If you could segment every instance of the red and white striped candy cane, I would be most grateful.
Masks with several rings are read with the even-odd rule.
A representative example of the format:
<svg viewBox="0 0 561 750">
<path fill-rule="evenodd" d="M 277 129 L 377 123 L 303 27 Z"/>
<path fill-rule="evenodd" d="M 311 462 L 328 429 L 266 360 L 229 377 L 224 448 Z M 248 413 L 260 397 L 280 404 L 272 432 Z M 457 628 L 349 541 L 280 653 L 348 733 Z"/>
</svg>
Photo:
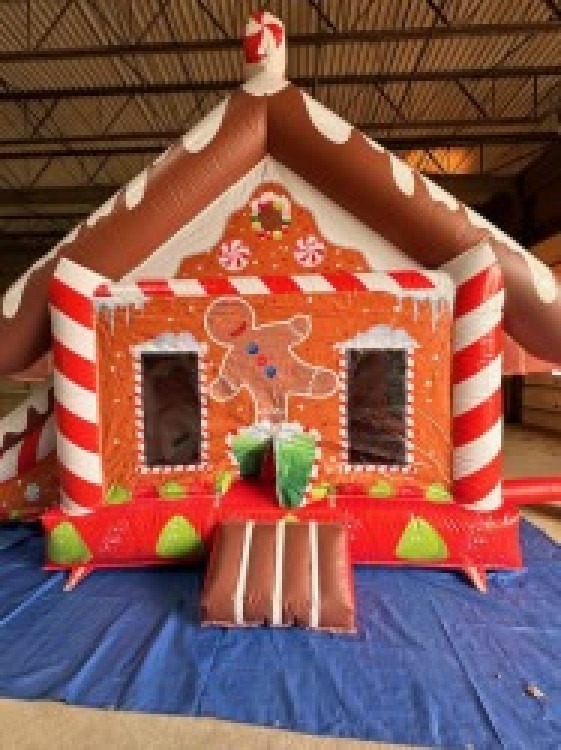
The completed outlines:
<svg viewBox="0 0 561 750">
<path fill-rule="evenodd" d="M 502 325 L 504 296 L 502 273 L 491 247 L 486 243 L 482 243 L 444 266 L 456 283 L 455 319 L 452 374 L 453 442 L 453 494 L 456 501 L 469 508 L 482 511 L 496 509 L 502 504 L 502 391 L 501 387 L 503 338 Z"/>
<path fill-rule="evenodd" d="M 57 429 L 57 445 L 63 508 L 74 513 L 86 512 L 102 502 L 102 476 L 98 429 L 98 401 L 96 377 L 94 320 L 92 299 L 95 289 L 108 279 L 63 258 L 56 269 L 50 290 L 50 298 L 53 338 L 56 425 Z"/>
<path fill-rule="evenodd" d="M 284 46 L 284 27 L 281 21 L 267 11 L 259 11 L 251 15 L 246 26 L 244 36 L 244 53 L 246 62 L 251 65 L 261 63 L 271 57 Z"/>
<path fill-rule="evenodd" d="M 0 451 L 0 483 L 9 481 L 36 467 L 39 462 L 50 454 L 55 449 L 55 430 L 51 398 L 52 394 L 52 381 L 48 381 L 35 386 L 26 399 L 15 409 L 0 421 L 0 444 L 8 435 L 20 435 L 19 439 L 4 450 Z M 28 414 L 31 409 L 39 415 L 36 421 L 36 426 L 31 429 L 27 428 L 28 420 Z"/>
</svg>

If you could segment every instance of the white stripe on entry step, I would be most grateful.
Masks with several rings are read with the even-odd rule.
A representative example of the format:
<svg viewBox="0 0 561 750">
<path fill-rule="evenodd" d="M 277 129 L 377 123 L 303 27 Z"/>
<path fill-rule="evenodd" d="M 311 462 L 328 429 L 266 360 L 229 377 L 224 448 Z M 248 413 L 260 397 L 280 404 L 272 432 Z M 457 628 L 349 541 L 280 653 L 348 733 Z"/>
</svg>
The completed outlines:
<svg viewBox="0 0 561 750">
<path fill-rule="evenodd" d="M 238 579 L 236 588 L 234 604 L 234 615 L 236 624 L 241 626 L 244 622 L 244 600 L 247 576 L 249 564 L 249 557 L 251 545 L 251 541 L 254 527 L 254 521 L 248 521 L 245 527 L 242 554 Z"/>
<path fill-rule="evenodd" d="M 277 626 L 282 625 L 282 594 L 283 572 L 283 558 L 285 538 L 285 521 L 280 521 L 276 526 L 275 555 L 275 572 L 272 607 L 272 625 Z"/>
<path fill-rule="evenodd" d="M 319 610 L 320 606 L 319 597 L 319 577 L 318 554 L 318 535 L 317 522 L 313 521 L 309 523 L 310 562 L 311 588 L 310 627 L 315 628 L 319 627 Z"/>
</svg>

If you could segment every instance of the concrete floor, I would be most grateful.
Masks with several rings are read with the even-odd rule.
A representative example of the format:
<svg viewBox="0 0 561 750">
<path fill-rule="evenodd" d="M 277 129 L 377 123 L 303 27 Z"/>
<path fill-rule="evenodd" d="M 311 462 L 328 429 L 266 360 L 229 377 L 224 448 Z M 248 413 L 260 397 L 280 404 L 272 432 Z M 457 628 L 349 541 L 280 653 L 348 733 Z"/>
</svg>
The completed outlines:
<svg viewBox="0 0 561 750">
<path fill-rule="evenodd" d="M 109 712 L 70 707 L 46 702 L 0 701 L 0 750 L 100 750 L 107 747 L 116 750 L 171 750 L 175 748 L 204 748 L 208 750 L 347 750 L 360 747 L 379 748 L 398 748 L 403 746 L 309 737 L 293 733 L 240 725 L 209 719 L 196 719 Z M 510 426 L 505 443 L 505 476 L 560 474 L 561 470 L 561 436 Z M 552 538 L 561 543 L 561 508 L 549 507 L 524 511 L 528 518 Z"/>
</svg>

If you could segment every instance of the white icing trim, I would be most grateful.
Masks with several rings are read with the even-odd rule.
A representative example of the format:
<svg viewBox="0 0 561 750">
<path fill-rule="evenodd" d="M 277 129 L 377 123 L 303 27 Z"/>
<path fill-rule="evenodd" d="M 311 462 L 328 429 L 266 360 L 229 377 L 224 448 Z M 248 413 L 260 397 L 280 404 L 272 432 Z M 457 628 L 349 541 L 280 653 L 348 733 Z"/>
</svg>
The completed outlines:
<svg viewBox="0 0 561 750">
<path fill-rule="evenodd" d="M 393 154 L 390 154 L 390 159 L 393 178 L 396 185 L 406 196 L 413 196 L 415 185 L 415 176 L 413 170 L 404 161 Z"/>
<path fill-rule="evenodd" d="M 244 534 L 241 560 L 234 600 L 234 620 L 237 625 L 242 625 L 244 622 L 244 600 L 247 577 L 252 536 L 255 523 L 251 520 L 246 522 L 244 530 Z"/>
<path fill-rule="evenodd" d="M 374 150 L 379 152 L 383 154 L 387 153 L 386 149 L 378 142 L 370 138 L 363 133 L 362 135 L 369 146 Z"/>
<path fill-rule="evenodd" d="M 125 202 L 127 209 L 131 210 L 138 206 L 142 200 L 144 195 L 148 180 L 148 171 L 145 169 L 128 183 L 125 189 Z"/>
<path fill-rule="evenodd" d="M 410 336 L 406 330 L 402 329 L 396 329 L 384 324 L 378 324 L 365 331 L 359 333 L 355 336 L 347 341 L 339 343 L 335 347 L 340 350 L 368 348 L 366 349 L 413 349 L 419 346 L 418 342 Z"/>
<path fill-rule="evenodd" d="M 86 224 L 88 227 L 92 227 L 102 218 L 104 218 L 111 214 L 115 206 L 115 204 L 119 195 L 119 191 L 113 195 L 86 219 Z"/>
<path fill-rule="evenodd" d="M 282 608 L 283 563 L 285 538 L 285 521 L 282 520 L 276 524 L 275 532 L 275 562 L 274 581 L 272 603 L 272 620 L 271 625 L 278 626 L 282 625 L 282 619 L 283 615 Z"/>
<path fill-rule="evenodd" d="M 228 107 L 229 98 L 228 96 L 213 109 L 196 125 L 184 135 L 181 142 L 184 149 L 190 153 L 198 153 L 207 147 L 213 140 L 219 131 Z"/>
<path fill-rule="evenodd" d="M 421 177 L 433 201 L 442 203 L 452 211 L 456 211 L 460 208 L 460 204 L 456 197 L 451 194 L 422 174 Z"/>
<path fill-rule="evenodd" d="M 253 96 L 271 96 L 281 91 L 289 85 L 289 81 L 277 73 L 273 73 L 266 70 L 253 76 L 243 83 L 242 88 L 245 92 Z"/>
<path fill-rule="evenodd" d="M 197 341 L 189 331 L 183 331 L 178 333 L 167 332 L 163 332 L 153 339 L 131 347 L 134 356 L 137 357 L 146 352 L 180 352 L 184 351 L 201 353 L 205 351 L 206 346 Z"/>
<path fill-rule="evenodd" d="M 320 619 L 319 565 L 318 554 L 318 529 L 316 520 L 309 523 L 310 564 L 310 582 L 311 588 L 310 595 L 311 599 L 310 606 L 310 617 L 309 624 L 311 628 L 318 628 Z"/>
<path fill-rule="evenodd" d="M 354 127 L 305 92 L 301 92 L 310 120 L 317 130 L 326 138 L 336 144 L 342 144 L 348 141 L 351 136 Z"/>
</svg>

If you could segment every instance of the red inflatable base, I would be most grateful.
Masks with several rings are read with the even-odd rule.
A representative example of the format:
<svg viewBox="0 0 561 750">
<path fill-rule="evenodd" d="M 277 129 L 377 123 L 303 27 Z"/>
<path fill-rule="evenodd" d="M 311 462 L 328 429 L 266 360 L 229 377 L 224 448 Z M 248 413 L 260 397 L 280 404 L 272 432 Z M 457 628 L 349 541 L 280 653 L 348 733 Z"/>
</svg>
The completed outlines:
<svg viewBox="0 0 561 750">
<path fill-rule="evenodd" d="M 353 563 L 455 568 L 464 571 L 479 588 L 484 589 L 486 569 L 517 569 L 522 565 L 518 534 L 519 514 L 513 506 L 486 513 L 468 511 L 452 503 L 434 503 L 418 499 L 377 499 L 351 495 L 318 501 L 299 509 L 291 510 L 277 506 L 270 486 L 239 481 L 221 498 L 208 494 L 195 495 L 184 499 L 170 500 L 141 499 L 117 506 L 104 506 L 85 516 L 69 516 L 58 510 L 44 514 L 43 523 L 49 540 L 49 553 L 53 552 L 52 541 L 54 533 L 71 530 L 71 551 L 74 555 L 72 563 L 48 559 L 47 569 L 70 569 L 74 571 L 71 584 L 96 567 L 119 567 L 189 561 L 201 555 L 218 523 L 225 520 L 292 521 L 343 521 L 349 529 L 351 558 Z"/>
</svg>

